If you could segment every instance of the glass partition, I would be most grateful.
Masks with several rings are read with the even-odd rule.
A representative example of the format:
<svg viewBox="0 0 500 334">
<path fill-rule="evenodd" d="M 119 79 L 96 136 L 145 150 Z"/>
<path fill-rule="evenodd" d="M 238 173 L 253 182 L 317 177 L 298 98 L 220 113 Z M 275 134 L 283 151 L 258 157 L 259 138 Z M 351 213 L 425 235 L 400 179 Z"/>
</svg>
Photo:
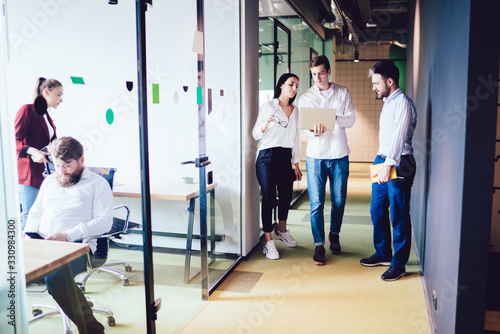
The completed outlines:
<svg viewBox="0 0 500 334">
<path fill-rule="evenodd" d="M 198 62 L 198 54 L 203 48 L 203 35 L 197 32 L 198 13 L 196 0 L 184 1 L 155 1 L 146 13 L 149 144 L 155 297 L 163 300 L 156 324 L 162 333 L 175 333 L 206 304 L 201 298 L 200 276 L 195 273 L 200 267 L 200 229 L 198 189 L 198 168 L 180 164 L 198 157 L 198 105 L 200 101 L 199 70 L 205 70 L 205 90 L 207 142 L 206 147 L 211 164 L 207 167 L 208 179 L 214 189 L 209 194 L 208 209 L 209 281 L 212 288 L 241 255 L 241 196 L 239 0 L 225 0 L 223 8 L 215 2 L 205 1 L 205 64 Z M 121 1 L 112 7 L 105 1 L 41 2 L 37 0 L 8 1 L 10 69 L 15 75 L 10 80 L 9 111 L 11 121 L 21 105 L 31 102 L 35 81 L 40 76 L 58 79 L 64 86 L 64 102 L 56 109 L 50 111 L 59 137 L 69 135 L 81 141 L 84 147 L 86 167 L 116 167 L 114 182 L 115 205 L 126 205 L 130 210 L 132 222 L 142 224 L 140 177 L 135 1 Z M 135 229 L 110 243 L 107 261 L 127 261 L 131 268 L 115 267 L 127 276 L 126 280 L 105 272 L 94 273 L 86 282 L 85 291 L 95 305 L 113 310 L 116 327 L 106 326 L 106 332 L 120 331 L 142 333 L 146 327 L 145 310 L 143 245 L 141 229 Z M 30 333 L 55 332 L 62 330 L 62 320 L 55 315 L 29 326 Z M 42 286 L 30 283 L 26 294 L 27 306 L 40 302 L 55 303 Z M 106 325 L 106 318 L 98 315 L 98 320 Z"/>
<path fill-rule="evenodd" d="M 16 156 L 13 124 L 14 118 L 10 111 L 7 96 L 9 96 L 9 54 L 8 50 L 6 17 L 0 14 L 0 97 L 0 154 L 0 258 L 0 334 L 18 334 L 27 333 L 27 308 L 25 288 L 25 275 L 21 233 L 20 228 L 19 197 L 12 194 L 17 194 L 17 168 L 15 159 L 10 158 Z"/>
<path fill-rule="evenodd" d="M 241 157 L 241 135 L 240 126 L 241 122 L 240 81 L 240 24 L 239 19 L 240 7 L 240 0 L 226 0 L 222 11 L 219 3 L 205 0 L 205 76 L 208 108 L 207 123 L 207 154 L 212 162 L 208 167 L 209 173 L 213 173 L 213 182 L 218 184 L 215 193 L 215 241 L 212 257 L 215 261 L 209 267 L 209 277 L 212 285 L 218 281 L 223 273 L 228 269 L 241 254 Z"/>
</svg>

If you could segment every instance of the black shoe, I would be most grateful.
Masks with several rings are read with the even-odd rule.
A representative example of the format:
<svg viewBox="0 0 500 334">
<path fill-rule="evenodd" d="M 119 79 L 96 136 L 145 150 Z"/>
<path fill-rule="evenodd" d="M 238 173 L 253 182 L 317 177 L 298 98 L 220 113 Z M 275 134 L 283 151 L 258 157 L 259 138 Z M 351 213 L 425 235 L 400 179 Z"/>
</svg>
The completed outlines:
<svg viewBox="0 0 500 334">
<path fill-rule="evenodd" d="M 325 249 L 323 245 L 319 246 L 316 246 L 315 251 L 314 258 L 313 256 L 313 261 L 315 265 L 322 266 L 324 265 L 326 260 L 325 255 Z"/>
<path fill-rule="evenodd" d="M 330 253 L 335 255 L 339 255 L 341 252 L 341 247 L 339 241 L 339 235 L 337 234 L 333 234 L 331 231 L 329 234 L 330 249 Z"/>
<path fill-rule="evenodd" d="M 372 255 L 372 256 L 368 258 L 364 258 L 360 260 L 361 265 L 369 267 L 378 266 L 390 266 L 391 262 L 391 258 L 386 258 L 374 255 Z"/>
<path fill-rule="evenodd" d="M 382 274 L 381 279 L 385 281 L 394 281 L 406 275 L 405 268 L 403 267 L 396 267 L 390 266 L 389 269 Z"/>
</svg>

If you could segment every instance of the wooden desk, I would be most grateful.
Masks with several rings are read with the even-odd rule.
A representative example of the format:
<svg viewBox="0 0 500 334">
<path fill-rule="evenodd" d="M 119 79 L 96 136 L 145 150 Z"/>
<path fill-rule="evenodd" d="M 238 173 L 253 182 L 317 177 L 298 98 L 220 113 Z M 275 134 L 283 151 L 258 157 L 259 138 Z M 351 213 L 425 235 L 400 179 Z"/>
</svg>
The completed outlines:
<svg viewBox="0 0 500 334">
<path fill-rule="evenodd" d="M 161 232 L 153 232 L 152 235 L 157 235 L 171 237 L 186 237 L 185 267 L 184 274 L 184 283 L 187 285 L 192 278 L 202 271 L 200 268 L 190 276 L 190 263 L 192 250 L 193 228 L 194 221 L 195 201 L 199 196 L 199 183 L 187 184 L 179 182 L 159 183 L 155 183 L 150 185 L 150 195 L 151 199 L 167 200 L 174 201 L 185 201 L 189 200 L 188 214 L 188 226 L 186 234 Z M 213 183 L 207 186 L 207 191 L 210 195 L 210 228 L 211 258 L 209 264 L 215 261 L 214 251 L 216 238 L 215 233 L 215 189 L 218 183 Z M 141 198 L 141 189 L 140 185 L 131 183 L 122 185 L 115 184 L 113 187 L 113 195 L 116 197 Z"/>
<path fill-rule="evenodd" d="M 28 282 L 43 276 L 56 269 L 89 252 L 89 247 L 87 244 L 67 242 L 32 239 L 24 238 L 23 243 L 24 259 L 26 282 Z"/>
<path fill-rule="evenodd" d="M 171 182 L 167 183 L 155 183 L 150 185 L 150 194 L 152 199 L 168 200 L 175 201 L 186 201 L 199 196 L 199 184 L 186 184 L 179 182 Z M 128 184 L 121 185 L 115 184 L 113 188 L 113 195 L 116 197 L 141 198 L 141 189 L 140 184 Z M 217 187 L 217 183 L 213 183 L 207 186 L 207 193 L 208 193 Z"/>
<path fill-rule="evenodd" d="M 73 310 L 76 318 L 81 324 L 85 321 L 77 293 L 77 288 L 70 270 L 68 263 L 88 253 L 90 247 L 86 244 L 78 243 L 24 238 L 23 243 L 24 261 L 26 282 L 29 282 L 37 278 L 42 277 L 57 269 L 63 270 L 63 274 Z M 53 311 L 36 316 L 28 321 L 31 323 L 38 321 L 46 315 L 59 312 L 58 307 Z M 63 322 L 66 333 L 70 327 L 68 318 L 63 317 Z"/>
</svg>

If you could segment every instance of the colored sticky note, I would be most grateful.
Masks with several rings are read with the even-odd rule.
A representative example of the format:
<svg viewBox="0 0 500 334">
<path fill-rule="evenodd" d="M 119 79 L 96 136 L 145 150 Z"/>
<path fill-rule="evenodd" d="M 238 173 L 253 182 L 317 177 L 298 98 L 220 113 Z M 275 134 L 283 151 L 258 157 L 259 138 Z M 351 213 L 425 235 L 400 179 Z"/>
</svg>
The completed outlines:
<svg viewBox="0 0 500 334">
<path fill-rule="evenodd" d="M 208 88 L 207 93 L 208 97 L 207 102 L 208 100 L 208 114 L 209 116 L 212 111 L 212 89 L 210 88 Z"/>
<path fill-rule="evenodd" d="M 73 84 L 85 84 L 83 78 L 81 77 L 75 77 L 71 76 L 70 78 L 71 78 Z"/>
<path fill-rule="evenodd" d="M 128 81 L 127 80 L 126 85 L 128 91 L 132 91 L 133 87 L 133 83 L 132 81 Z"/>
<path fill-rule="evenodd" d="M 153 91 L 153 102 L 154 104 L 158 104 L 159 102 L 159 84 L 154 84 L 152 85 Z"/>
<path fill-rule="evenodd" d="M 197 31 L 195 31 L 195 33 L 193 43 L 192 51 L 199 54 L 203 54 L 203 32 Z"/>
<path fill-rule="evenodd" d="M 202 87 L 197 87 L 197 104 L 200 105 L 203 103 L 202 91 L 203 91 Z"/>
<path fill-rule="evenodd" d="M 114 114 L 112 109 L 108 109 L 106 113 L 106 119 L 107 123 L 111 125 L 113 123 L 114 119 Z"/>
</svg>

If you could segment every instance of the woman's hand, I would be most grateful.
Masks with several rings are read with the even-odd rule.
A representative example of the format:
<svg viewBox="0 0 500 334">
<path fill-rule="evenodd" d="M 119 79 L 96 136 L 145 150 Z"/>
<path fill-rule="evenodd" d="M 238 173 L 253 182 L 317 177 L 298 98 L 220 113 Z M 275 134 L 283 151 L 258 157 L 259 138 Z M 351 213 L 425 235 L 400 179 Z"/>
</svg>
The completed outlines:
<svg viewBox="0 0 500 334">
<path fill-rule="evenodd" d="M 269 125 L 270 122 L 274 122 L 275 121 L 275 117 L 273 113 L 268 113 L 266 116 L 266 121 Z"/>
<path fill-rule="evenodd" d="M 37 162 L 38 163 L 47 163 L 49 162 L 46 156 L 50 155 L 50 153 L 44 152 L 32 147 L 30 147 L 27 152 L 32 157 L 33 161 Z"/>
<path fill-rule="evenodd" d="M 295 172 L 296 180 L 301 181 L 302 177 L 302 173 L 299 166 L 299 163 L 296 163 L 295 166 Z"/>
<path fill-rule="evenodd" d="M 275 121 L 275 117 L 273 113 L 268 113 L 266 116 L 266 120 L 263 124 L 262 122 L 261 128 L 262 132 L 265 132 L 267 128 L 270 123 Z"/>
</svg>

